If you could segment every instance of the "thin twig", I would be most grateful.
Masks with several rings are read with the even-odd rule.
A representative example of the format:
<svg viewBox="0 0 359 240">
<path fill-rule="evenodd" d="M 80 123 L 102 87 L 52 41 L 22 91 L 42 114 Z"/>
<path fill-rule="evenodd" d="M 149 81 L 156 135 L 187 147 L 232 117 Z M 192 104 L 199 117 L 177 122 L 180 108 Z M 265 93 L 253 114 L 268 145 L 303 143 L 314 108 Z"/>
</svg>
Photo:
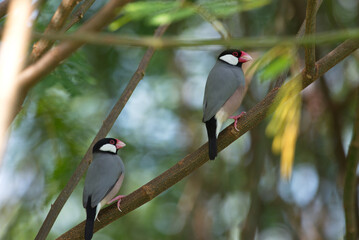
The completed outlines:
<svg viewBox="0 0 359 240">
<path fill-rule="evenodd" d="M 79 2 L 78 0 L 63 0 L 60 4 L 49 23 L 45 31 L 45 33 L 57 32 L 58 31 L 63 28 L 64 25 L 69 15 L 75 7 Z M 54 40 L 42 39 L 41 39 L 33 45 L 33 49 L 30 56 L 30 62 L 34 62 L 38 59 L 46 52 L 50 49 L 54 42 Z"/>
<path fill-rule="evenodd" d="M 275 84 L 275 87 L 280 87 L 284 82 L 288 74 L 289 70 L 288 70 L 284 72 L 278 77 L 278 78 Z M 303 37 L 305 33 L 306 20 L 305 18 L 299 30 L 296 35 L 296 39 L 302 38 Z M 322 0 L 317 0 L 316 3 L 316 5 L 314 14 L 315 16 L 317 12 L 322 3 Z"/>
<path fill-rule="evenodd" d="M 36 238 L 34 239 L 45 239 L 58 215 L 65 203 L 71 194 L 90 164 L 92 155 L 91 153 L 93 145 L 100 139 L 105 137 L 110 130 L 124 107 L 131 96 L 134 90 L 139 82 L 143 77 L 150 60 L 155 52 L 155 48 L 149 48 L 144 55 L 136 71 L 132 77 L 120 98 L 114 106 L 108 116 L 104 121 L 99 131 L 92 142 L 85 155 L 81 161 L 65 187 L 51 206 L 51 208 Z M 158 28 L 155 32 L 154 37 L 161 37 L 169 26 L 165 25 Z"/>
<path fill-rule="evenodd" d="M 304 36 L 305 32 L 306 24 L 306 20 L 305 18 L 297 34 L 298 37 L 300 37 Z M 316 13 L 319 9 L 323 1 L 324 0 L 317 0 L 316 2 L 315 15 Z"/>
<path fill-rule="evenodd" d="M 357 186 L 356 181 L 357 181 L 356 177 L 357 169 L 359 161 L 359 93 L 357 90 L 356 109 L 356 114 L 354 123 L 352 140 L 350 144 L 348 153 L 347 158 L 347 165 L 345 178 L 343 202 L 345 214 L 346 229 L 345 240 L 357 240 L 358 231 L 357 227 L 358 225 L 356 200 L 357 196 L 356 192 Z"/>
<path fill-rule="evenodd" d="M 348 30 L 340 30 L 332 32 L 323 32 L 300 38 L 293 36 L 282 37 L 278 36 L 254 37 L 241 38 L 223 39 L 182 39 L 175 37 L 170 37 L 158 39 L 151 36 L 134 37 L 130 36 L 120 36 L 110 33 L 104 33 L 80 32 L 68 34 L 60 33 L 43 34 L 34 32 L 32 37 L 42 37 L 54 40 L 63 40 L 102 45 L 120 45 L 142 47 L 154 47 L 158 49 L 164 48 L 187 47 L 194 47 L 220 45 L 224 46 L 229 45 L 234 47 L 239 46 L 242 48 L 255 48 L 253 49 L 266 48 L 281 45 L 306 45 L 314 43 L 319 44 L 332 44 L 341 42 L 350 39 L 359 39 L 359 28 Z"/>
<path fill-rule="evenodd" d="M 72 26 L 80 21 L 84 16 L 84 15 L 87 11 L 92 5 L 95 1 L 96 0 L 84 0 L 84 1 L 77 11 L 72 16 L 70 21 L 66 26 L 64 29 L 64 31 L 65 31 L 69 30 Z"/>
<path fill-rule="evenodd" d="M 305 35 L 311 35 L 315 33 L 316 27 L 316 4 L 317 0 L 307 0 L 306 15 L 306 22 Z M 315 69 L 315 65 L 314 65 L 316 60 L 315 49 L 315 43 L 313 43 L 305 46 L 305 55 L 306 73 L 308 78 L 312 77 L 314 75 Z"/>
<path fill-rule="evenodd" d="M 218 35 L 219 33 L 223 39 L 230 39 L 231 37 L 231 36 L 228 30 L 223 24 L 221 21 L 220 21 L 212 14 L 205 8 L 199 5 L 191 4 L 191 5 L 200 16 L 206 21 L 211 24 L 211 25 L 215 31 L 217 31 Z M 191 3 L 187 3 L 185 4 L 189 4 Z"/>
<path fill-rule="evenodd" d="M 137 208 L 154 198 L 187 176 L 208 161 L 208 144 L 206 143 L 195 151 L 185 157 L 172 167 L 160 175 L 141 187 L 125 197 L 121 202 L 121 208 L 122 212 L 118 211 L 116 204 L 112 204 L 101 211 L 99 215 L 100 222 L 96 221 L 94 231 L 98 231 L 100 229 Z M 239 131 L 236 131 L 233 124 L 226 128 L 219 134 L 218 141 L 218 150 L 221 151 L 237 139 L 246 132 L 258 125 L 270 112 L 269 112 L 276 97 L 279 89 L 275 88 L 260 102 L 247 112 L 246 117 L 240 119 L 239 127 Z M 331 68 L 350 54 L 359 47 L 359 41 L 355 41 L 347 40 L 317 62 L 318 68 L 317 74 L 311 79 L 305 78 L 305 69 L 290 81 L 303 81 L 302 87 L 303 89 L 325 73 Z M 84 221 L 59 237 L 58 240 L 81 239 L 83 234 Z"/>
</svg>

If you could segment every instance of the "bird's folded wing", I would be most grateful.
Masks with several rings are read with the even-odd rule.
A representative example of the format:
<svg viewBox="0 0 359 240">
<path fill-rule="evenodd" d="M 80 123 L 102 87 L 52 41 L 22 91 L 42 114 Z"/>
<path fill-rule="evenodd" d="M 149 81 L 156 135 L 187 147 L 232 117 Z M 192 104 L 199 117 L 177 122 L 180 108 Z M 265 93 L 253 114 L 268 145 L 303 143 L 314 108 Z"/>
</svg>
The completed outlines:
<svg viewBox="0 0 359 240">
<path fill-rule="evenodd" d="M 234 93 L 238 87 L 245 85 L 243 71 L 239 68 L 235 69 L 232 67 L 221 66 L 217 67 L 218 62 L 211 71 L 208 77 L 206 85 L 203 106 L 203 122 L 205 122 L 212 118 L 219 110 L 224 104 Z"/>
<path fill-rule="evenodd" d="M 83 205 L 86 206 L 88 197 L 91 196 L 91 206 L 94 207 L 99 203 L 114 186 L 124 170 L 118 160 L 118 156 L 116 155 L 102 154 L 101 159 L 97 159 L 94 155 L 94 159 L 88 170 L 85 182 L 84 190 L 83 195 Z"/>
</svg>

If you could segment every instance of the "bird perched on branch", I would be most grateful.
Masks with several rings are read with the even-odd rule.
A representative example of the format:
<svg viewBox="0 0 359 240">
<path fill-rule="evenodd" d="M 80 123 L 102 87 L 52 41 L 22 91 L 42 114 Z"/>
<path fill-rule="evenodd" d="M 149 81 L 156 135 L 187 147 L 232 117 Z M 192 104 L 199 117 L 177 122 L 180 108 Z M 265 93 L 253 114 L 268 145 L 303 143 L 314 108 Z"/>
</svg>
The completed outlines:
<svg viewBox="0 0 359 240">
<path fill-rule="evenodd" d="M 122 184 L 125 171 L 124 165 L 121 159 L 117 154 L 118 150 L 124 147 L 125 143 L 117 139 L 111 138 L 105 138 L 98 141 L 93 148 L 93 160 L 89 166 L 85 180 L 83 195 L 83 206 L 86 210 L 85 240 L 90 240 L 93 235 L 94 222 L 102 206 L 106 204 L 109 204 L 117 200 L 118 201 L 117 206 L 120 212 L 120 203 L 124 195 L 115 196 L 118 192 Z"/>
<path fill-rule="evenodd" d="M 210 72 L 206 82 L 203 105 L 203 121 L 206 125 L 209 145 L 209 156 L 210 160 L 214 160 L 217 155 L 217 137 L 223 123 L 225 121 L 230 118 L 235 120 L 235 129 L 237 130 L 237 120 L 245 114 L 245 111 L 236 116 L 231 116 L 240 106 L 244 96 L 245 90 L 245 80 L 242 68 L 242 64 L 253 59 L 249 54 L 248 54 L 240 50 L 230 49 L 222 52 L 218 57 L 214 66 Z"/>
</svg>

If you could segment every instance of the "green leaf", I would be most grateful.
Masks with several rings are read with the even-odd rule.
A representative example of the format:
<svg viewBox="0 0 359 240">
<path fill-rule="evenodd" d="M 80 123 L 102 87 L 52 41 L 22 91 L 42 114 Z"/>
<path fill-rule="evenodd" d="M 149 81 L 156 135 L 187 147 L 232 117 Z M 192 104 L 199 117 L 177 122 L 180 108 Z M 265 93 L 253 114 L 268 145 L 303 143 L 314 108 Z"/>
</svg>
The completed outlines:
<svg viewBox="0 0 359 240">
<path fill-rule="evenodd" d="M 150 20 L 150 23 L 154 25 L 158 25 L 167 24 L 185 19 L 185 18 L 189 17 L 195 13 L 195 10 L 192 8 L 180 8 L 182 9 L 175 10 L 171 12 L 158 15 L 154 17 Z"/>
<path fill-rule="evenodd" d="M 133 19 L 139 19 L 150 16 L 156 15 L 165 12 L 171 11 L 180 6 L 178 2 L 160 1 L 152 1 L 150 2 L 138 2 L 127 4 L 124 9 L 124 13 L 131 17 Z"/>
<path fill-rule="evenodd" d="M 282 55 L 275 59 L 265 67 L 259 76 L 260 81 L 264 82 L 265 81 L 271 80 L 279 76 L 284 70 L 288 69 L 293 62 L 293 57 L 290 55 Z"/>
<path fill-rule="evenodd" d="M 246 11 L 255 9 L 261 7 L 270 3 L 270 0 L 250 0 L 246 1 L 213 1 L 207 2 L 200 6 L 205 8 L 209 11 L 216 17 L 225 17 L 241 11 Z"/>
</svg>

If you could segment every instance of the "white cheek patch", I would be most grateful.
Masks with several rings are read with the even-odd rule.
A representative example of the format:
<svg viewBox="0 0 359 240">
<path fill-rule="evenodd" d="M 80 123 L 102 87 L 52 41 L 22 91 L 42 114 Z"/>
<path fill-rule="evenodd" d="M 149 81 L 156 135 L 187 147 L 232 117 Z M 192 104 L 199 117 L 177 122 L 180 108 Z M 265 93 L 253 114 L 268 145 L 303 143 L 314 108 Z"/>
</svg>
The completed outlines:
<svg viewBox="0 0 359 240">
<path fill-rule="evenodd" d="M 226 55 L 220 57 L 219 59 L 231 65 L 235 65 L 233 66 L 237 65 L 239 60 L 238 59 L 238 58 L 230 54 L 226 54 Z"/>
<path fill-rule="evenodd" d="M 100 151 L 109 152 L 116 153 L 116 147 L 114 145 L 110 144 L 106 144 L 104 145 L 99 149 Z"/>
</svg>

